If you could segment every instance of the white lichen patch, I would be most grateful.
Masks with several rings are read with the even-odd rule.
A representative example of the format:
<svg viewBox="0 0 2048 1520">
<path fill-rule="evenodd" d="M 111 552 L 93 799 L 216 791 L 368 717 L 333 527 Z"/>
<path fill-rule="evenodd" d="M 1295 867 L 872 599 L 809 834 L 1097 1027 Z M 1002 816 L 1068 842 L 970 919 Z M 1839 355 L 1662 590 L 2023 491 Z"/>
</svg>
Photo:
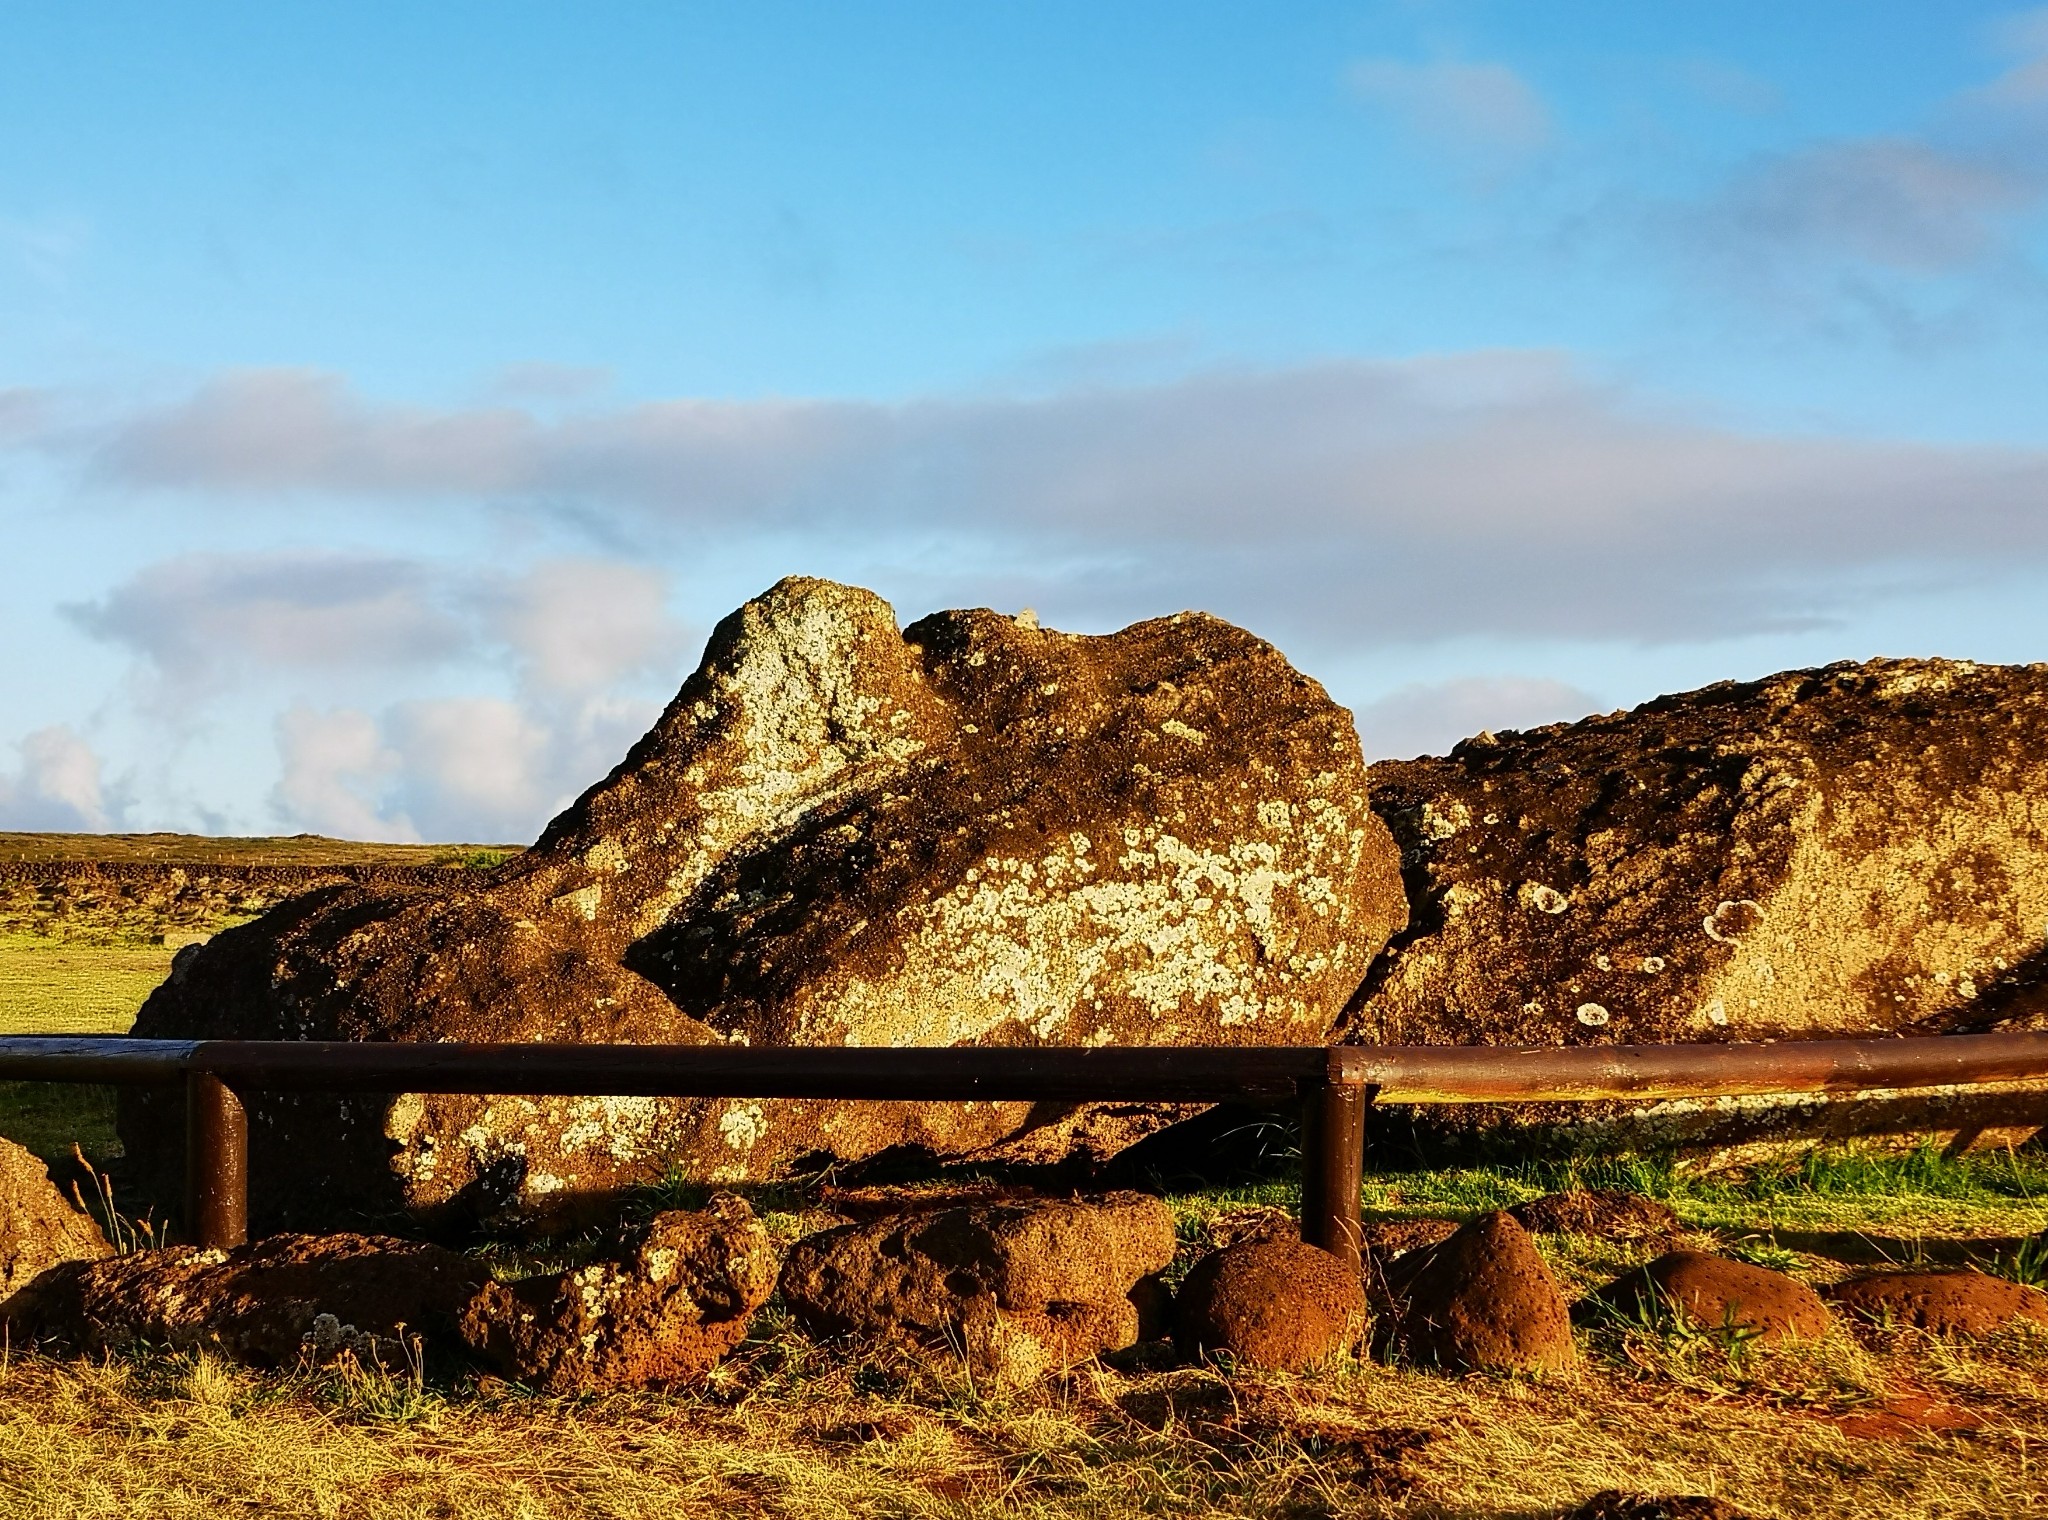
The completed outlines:
<svg viewBox="0 0 2048 1520">
<path fill-rule="evenodd" d="M 1565 893 L 1547 884 L 1532 881 L 1522 883 L 1517 890 L 1517 900 L 1525 909 L 1550 916 L 1562 915 L 1570 908 L 1570 897 Z"/>
<path fill-rule="evenodd" d="M 720 1117 L 718 1123 L 719 1133 L 725 1144 L 735 1151 L 749 1151 L 766 1136 L 769 1126 L 762 1105 L 757 1102 L 729 1107 Z"/>
<path fill-rule="evenodd" d="M 1610 1011 L 1600 1004 L 1593 1002 L 1586 1002 L 1579 1004 L 1575 1011 L 1575 1017 L 1580 1024 L 1590 1027 L 1602 1027 L 1610 1022 L 1611 1016 Z"/>
</svg>

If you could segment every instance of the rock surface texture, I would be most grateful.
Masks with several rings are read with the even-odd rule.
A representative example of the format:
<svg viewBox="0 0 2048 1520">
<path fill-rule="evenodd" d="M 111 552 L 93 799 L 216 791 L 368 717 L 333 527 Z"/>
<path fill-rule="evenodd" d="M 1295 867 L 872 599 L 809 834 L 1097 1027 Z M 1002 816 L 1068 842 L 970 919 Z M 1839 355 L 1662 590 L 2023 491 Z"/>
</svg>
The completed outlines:
<svg viewBox="0 0 2048 1520">
<path fill-rule="evenodd" d="M 1480 1216 L 1438 1244 L 1403 1255 L 1384 1271 L 1384 1289 L 1393 1309 L 1389 1347 L 1410 1362 L 1456 1370 L 1542 1370 L 1567 1368 L 1577 1361 L 1568 1307 L 1557 1283 L 1522 1226 L 1503 1211 Z"/>
<path fill-rule="evenodd" d="M 1732 1329 L 1753 1335 L 1758 1344 L 1771 1345 L 1786 1339 L 1813 1340 L 1825 1335 L 1835 1320 L 1815 1290 L 1783 1273 L 1706 1253 L 1682 1250 L 1668 1253 L 1598 1290 L 1590 1299 L 1636 1319 L 1653 1318 L 1662 1313 L 1677 1313 L 1695 1328 L 1710 1331 Z"/>
<path fill-rule="evenodd" d="M 2048 1326 L 2048 1291 L 1969 1270 L 1923 1272 L 1889 1272 L 1866 1275 L 1834 1286 L 1827 1295 L 1840 1310 L 1865 1320 L 1913 1327 L 1940 1333 L 1983 1335 L 2020 1318 Z"/>
<path fill-rule="evenodd" d="M 564 1273 L 484 1286 L 468 1303 L 460 1320 L 463 1337 L 480 1357 L 510 1378 L 553 1393 L 694 1384 L 744 1336 L 750 1317 L 773 1293 L 779 1262 L 773 1243 L 747 1203 L 732 1195 L 719 1195 L 702 1212 L 665 1211 L 635 1233 L 619 1251 Z"/>
<path fill-rule="evenodd" d="M 850 1335 L 902 1339 L 959 1349 L 977 1372 L 1014 1385 L 1138 1340 L 1157 1296 L 1152 1278 L 1173 1261 L 1176 1245 L 1172 1214 L 1157 1200 L 1135 1192 L 1091 1198 L 1000 1202 L 867 1220 L 807 1237 L 791 1247 L 781 1275 L 780 1290 L 799 1326 L 815 1337 Z"/>
<path fill-rule="evenodd" d="M 346 1350 L 365 1362 L 404 1366 L 409 1353 L 401 1343 L 417 1336 L 431 1347 L 449 1335 L 463 1306 L 485 1279 L 479 1264 L 437 1246 L 383 1237 L 277 1235 L 226 1252 L 182 1246 L 57 1265 L 6 1306 L 12 1339 L 58 1342 L 93 1355 L 141 1344 L 210 1349 L 237 1360 L 273 1367 Z"/>
<path fill-rule="evenodd" d="M 0 1139 L 0 1307 L 47 1268 L 64 1261 L 97 1259 L 109 1255 L 110 1247 L 98 1225 L 62 1196 L 41 1160 L 12 1141 Z"/>
<path fill-rule="evenodd" d="M 1448 756 L 1373 766 L 1373 800 L 1402 846 L 1414 922 L 1372 971 L 1346 1022 L 1348 1038 L 1395 1043 L 1581 1044 L 1844 1036 L 1984 1030 L 2037 1011 L 2048 970 L 2048 669 L 1914 659 L 1839 665 L 1661 698 L 1626 713 L 1464 741 Z M 1782 1123 L 1786 1103 L 1753 1100 L 1658 1104 L 1634 1116 L 1655 1133 L 1741 1133 Z"/>
<path fill-rule="evenodd" d="M 1323 1041 L 1376 952 L 1407 919 L 1396 848 L 1369 804 L 1360 747 L 1348 715 L 1266 643 L 1205 614 L 1165 617 L 1102 638 L 1063 634 L 987 611 L 937 613 L 899 631 L 891 608 L 871 593 L 819 580 L 785 580 L 719 624 L 697 672 L 616 770 L 553 821 L 530 851 L 469 883 L 410 887 L 333 886 L 289 901 L 185 956 L 139 1015 L 137 1035 L 380 1040 L 602 1041 L 772 1045 L 1282 1043 Z M 1037 1161 L 1120 1148 L 1163 1121 L 1158 1111 L 1032 1105 L 400 1097 L 391 1100 L 266 1096 L 251 1106 L 255 1222 L 361 1213 L 545 1212 L 679 1165 L 709 1181 L 770 1177 L 807 1154 L 859 1159 L 896 1145 Z M 126 1101 L 122 1127 L 132 1156 L 173 1155 L 174 1103 L 144 1094 Z M 169 1164 L 153 1185 L 166 1204 L 176 1195 Z"/>
<path fill-rule="evenodd" d="M 1297 1371 L 1325 1363 L 1337 1355 L 1358 1350 L 1371 1323 L 1359 1277 L 1331 1254 L 1297 1240 L 1274 1239 L 1248 1241 L 1214 1252 L 1195 1265 L 1176 1299 L 1175 1340 L 1183 1356 L 1194 1358 L 1223 1352 L 1248 1366 L 1277 1371 Z"/>
</svg>

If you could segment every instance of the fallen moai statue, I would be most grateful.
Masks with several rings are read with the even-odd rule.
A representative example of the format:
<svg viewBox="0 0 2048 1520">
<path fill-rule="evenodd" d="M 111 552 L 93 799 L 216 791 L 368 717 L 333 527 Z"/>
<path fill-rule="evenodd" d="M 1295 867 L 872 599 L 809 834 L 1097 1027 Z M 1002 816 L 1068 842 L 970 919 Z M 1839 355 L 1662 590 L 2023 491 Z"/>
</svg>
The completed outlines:
<svg viewBox="0 0 2048 1520">
<path fill-rule="evenodd" d="M 17 1143 L 0 1137 L 0 1313 L 11 1296 L 28 1286 L 40 1273 L 60 1262 L 97 1259 L 109 1255 L 111 1248 L 97 1223 L 66 1200 L 50 1178 L 43 1162 Z"/>
<path fill-rule="evenodd" d="M 1319 1044 L 1406 911 L 1394 843 L 1367 803 L 1365 768 L 1350 716 L 1264 642 L 1211 616 L 1185 613 L 1093 638 L 986 611 L 939 612 L 900 631 L 887 603 L 857 588 L 787 580 L 721 622 L 696 673 L 617 769 L 550 824 L 531 850 L 477 880 L 415 887 L 337 886 L 305 894 L 184 954 L 135 1022 L 140 1036 L 374 1040 L 581 1041 L 772 1045 Z M 496 1221 L 560 1212 L 677 1167 L 707 1182 L 772 1177 L 811 1155 L 859 1159 L 890 1148 L 1036 1161 L 1114 1152 L 1176 1116 L 1167 1107 L 426 1096 L 352 1097 L 264 1093 L 251 1098 L 252 1225 L 258 1229 L 467 1213 Z M 181 1099 L 125 1092 L 121 1132 L 159 1206 L 175 1208 Z"/>
<path fill-rule="evenodd" d="M 1373 802 L 1401 842 L 1412 921 L 1370 972 L 1343 1023 L 1344 1040 L 1369 1043 L 1548 1045 L 1783 1039 L 1982 1031 L 2048 1016 L 2048 834 L 2042 776 L 2048 757 L 2048 665 L 1992 666 L 1940 660 L 1881 660 L 1711 686 L 1601 718 L 1465 740 L 1448 756 L 1374 765 Z M 2038 1121 L 2039 1088 L 2030 1094 L 1965 1092 L 1416 1111 L 1421 1122 L 1455 1128 L 1512 1121 L 1607 1129 L 1616 1143 L 1715 1143 L 1888 1125 L 1934 1129 Z"/>
</svg>

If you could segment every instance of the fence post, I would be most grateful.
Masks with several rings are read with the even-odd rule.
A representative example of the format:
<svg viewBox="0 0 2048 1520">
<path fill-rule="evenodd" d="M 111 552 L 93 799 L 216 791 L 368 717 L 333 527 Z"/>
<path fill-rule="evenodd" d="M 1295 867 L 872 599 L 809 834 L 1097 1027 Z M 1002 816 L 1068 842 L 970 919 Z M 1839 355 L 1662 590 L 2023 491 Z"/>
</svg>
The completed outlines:
<svg viewBox="0 0 2048 1520">
<path fill-rule="evenodd" d="M 1347 1077 L 1333 1062 L 1329 1073 L 1304 1088 L 1302 1169 L 1301 1234 L 1303 1241 L 1333 1253 L 1355 1270 L 1362 1268 L 1360 1212 L 1365 1116 L 1375 1091 L 1361 1080 Z"/>
<path fill-rule="evenodd" d="M 196 1070 L 187 1072 L 186 1230 L 201 1248 L 229 1248 L 247 1242 L 248 1179 L 248 1133 L 246 1109 L 238 1096 L 216 1073 Z"/>
</svg>

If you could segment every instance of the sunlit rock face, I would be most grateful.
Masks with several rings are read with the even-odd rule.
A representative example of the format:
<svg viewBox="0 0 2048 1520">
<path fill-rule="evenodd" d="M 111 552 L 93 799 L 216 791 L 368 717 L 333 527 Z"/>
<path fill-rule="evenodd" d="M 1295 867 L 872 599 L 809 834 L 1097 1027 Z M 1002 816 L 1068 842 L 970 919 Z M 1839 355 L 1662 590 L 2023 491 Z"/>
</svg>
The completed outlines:
<svg viewBox="0 0 2048 1520">
<path fill-rule="evenodd" d="M 1401 843 L 1414 921 L 1372 973 L 1346 1021 L 1347 1039 L 1401 1043 L 1581 1044 L 1810 1038 L 1986 1030 L 2033 1014 L 2048 956 L 2048 667 L 1889 659 L 1716 685 L 1584 722 L 1466 740 L 1447 757 L 1374 765 L 1373 798 Z M 1659 1104 L 1639 1115 L 1674 1135 L 1765 1128 L 1786 1110 L 1782 1103 Z"/>
<path fill-rule="evenodd" d="M 1185 613 L 1099 637 L 1063 634 L 987 611 L 940 612 L 899 631 L 891 607 L 869 592 L 815 580 L 787 580 L 731 615 L 659 723 L 521 857 L 461 890 L 333 888 L 296 899 L 186 955 L 137 1020 L 137 1034 L 381 1040 L 548 1040 L 825 1045 L 1310 1043 L 1323 1041 L 1378 949 L 1407 920 L 1396 849 L 1366 798 L 1365 770 L 1349 716 L 1267 644 L 1217 618 Z M 1164 1120 L 1162 1110 L 1031 1105 L 485 1098 L 403 1095 L 391 1099 L 265 1098 L 254 1106 L 254 1201 L 259 1222 L 303 1222 L 351 1213 L 546 1213 L 676 1168 L 710 1182 L 770 1177 L 809 1155 L 860 1158 L 894 1146 L 1037 1159 L 1121 1148 Z M 124 1109 L 124 1133 L 168 1200 L 175 1192 L 167 1105 L 144 1094 Z"/>
</svg>

